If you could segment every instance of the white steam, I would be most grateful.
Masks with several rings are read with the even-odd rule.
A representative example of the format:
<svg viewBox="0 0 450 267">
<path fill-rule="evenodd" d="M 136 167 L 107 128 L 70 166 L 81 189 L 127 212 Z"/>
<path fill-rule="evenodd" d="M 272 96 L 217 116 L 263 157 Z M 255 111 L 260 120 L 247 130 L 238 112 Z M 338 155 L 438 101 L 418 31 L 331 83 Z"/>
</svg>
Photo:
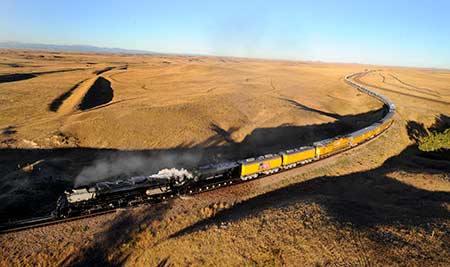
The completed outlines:
<svg viewBox="0 0 450 267">
<path fill-rule="evenodd" d="M 157 175 L 161 177 L 166 176 L 173 176 L 177 174 L 182 175 L 178 177 L 192 178 L 192 174 L 183 169 L 179 170 L 172 167 L 192 167 L 197 165 L 201 157 L 202 152 L 191 152 L 165 153 L 161 153 L 156 156 L 145 156 L 141 154 L 130 155 L 118 154 L 113 154 L 94 161 L 93 164 L 87 167 L 83 168 L 74 181 L 74 186 L 77 187 L 94 183 L 96 182 L 114 179 L 125 176 L 130 177 L 140 175 L 147 175 L 150 173 L 154 173 L 158 170 L 160 170 Z"/>
<path fill-rule="evenodd" d="M 161 170 L 156 174 L 149 176 L 150 178 L 157 179 L 169 179 L 174 181 L 176 185 L 183 185 L 186 181 L 194 178 L 193 174 L 186 170 L 187 169 L 181 169 L 171 168 L 169 169 L 163 169 Z"/>
<path fill-rule="evenodd" d="M 111 177 L 122 175 L 133 174 L 134 172 L 145 168 L 145 160 L 140 157 L 129 157 L 125 158 L 121 158 L 107 159 L 98 160 L 92 165 L 83 169 L 80 173 L 75 179 L 74 183 L 75 187 L 92 183 L 97 181 L 101 181 Z"/>
<path fill-rule="evenodd" d="M 188 179 L 192 179 L 193 177 L 192 173 L 191 173 L 185 169 L 181 169 L 171 168 L 169 169 L 163 169 L 161 170 L 156 174 L 150 176 L 151 178 L 155 178 L 164 179 L 164 178 L 169 179 L 177 177 L 182 177 Z"/>
</svg>

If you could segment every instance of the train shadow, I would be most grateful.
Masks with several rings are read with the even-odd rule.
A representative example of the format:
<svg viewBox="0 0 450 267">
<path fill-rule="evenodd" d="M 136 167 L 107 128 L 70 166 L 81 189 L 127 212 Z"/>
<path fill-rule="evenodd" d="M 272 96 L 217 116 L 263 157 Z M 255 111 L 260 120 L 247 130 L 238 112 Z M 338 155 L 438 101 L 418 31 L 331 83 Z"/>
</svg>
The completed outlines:
<svg viewBox="0 0 450 267">
<path fill-rule="evenodd" d="M 184 143 L 170 149 L 128 150 L 85 148 L 80 147 L 47 149 L 27 149 L 5 148 L 0 149 L 0 200 L 3 204 L 0 208 L 0 221 L 12 220 L 47 214 L 53 210 L 57 197 L 67 188 L 99 181 L 119 179 L 135 175 L 146 175 L 154 173 L 163 168 L 190 168 L 203 164 L 228 160 L 235 160 L 270 153 L 275 153 L 285 149 L 311 144 L 316 141 L 352 131 L 359 127 L 369 125 L 383 116 L 383 108 L 365 113 L 350 115 L 333 115 L 337 120 L 329 123 L 301 126 L 287 125 L 271 128 L 258 128 L 245 137 L 241 142 L 234 141 L 231 135 L 237 128 L 223 129 L 218 124 L 211 124 L 211 129 L 217 134 L 199 144 Z M 321 111 L 310 109 L 310 111 L 322 113 Z M 356 126 L 349 122 L 357 122 Z M 308 108 L 302 105 L 298 108 Z"/>
<path fill-rule="evenodd" d="M 383 106 L 382 108 L 364 113 L 353 115 L 342 115 L 326 113 L 329 117 L 336 118 L 334 122 L 312 125 L 299 126 L 291 125 L 284 125 L 274 128 L 259 128 L 254 130 L 250 135 L 246 136 L 242 142 L 235 145 L 232 150 L 241 152 L 241 156 L 247 156 L 253 153 L 276 153 L 282 150 L 308 145 L 312 145 L 313 142 L 349 133 L 365 127 L 369 125 L 383 117 L 385 110 Z M 308 108 L 307 110 L 321 114 L 325 113 Z M 299 109 L 306 109 L 303 104 Z M 300 104 L 296 102 L 292 105 L 298 106 Z M 291 104 L 295 101 L 290 100 Z"/>
<path fill-rule="evenodd" d="M 437 152 L 420 152 L 415 144 L 404 149 L 401 153 L 386 160 L 380 167 L 366 171 L 337 176 L 322 176 L 304 182 L 300 182 L 283 188 L 260 195 L 235 205 L 231 208 L 216 213 L 214 217 L 207 218 L 177 232 L 169 237 L 176 238 L 195 232 L 205 230 L 212 226 L 220 226 L 256 216 L 268 209 L 275 208 L 291 207 L 298 203 L 315 203 L 321 206 L 327 214 L 342 224 L 350 224 L 356 228 L 370 228 L 381 225 L 402 225 L 406 227 L 422 226 L 440 219 L 450 219 L 450 210 L 444 206 L 450 204 L 450 192 L 444 191 L 431 191 L 418 188 L 390 177 L 391 172 L 400 172 L 404 174 L 421 173 L 432 173 L 446 175 L 450 172 L 450 154 L 448 150 Z"/>
<path fill-rule="evenodd" d="M 450 211 L 444 206 L 450 202 L 450 192 L 440 191 L 431 191 L 418 188 L 390 177 L 391 172 L 400 172 L 408 174 L 421 173 L 448 174 L 450 170 L 450 154 L 448 150 L 433 152 L 423 152 L 417 149 L 417 145 L 410 145 L 399 154 L 388 159 L 379 167 L 366 171 L 337 176 L 323 176 L 295 184 L 257 196 L 237 204 L 231 208 L 217 212 L 214 216 L 200 221 L 173 234 L 168 238 L 177 238 L 215 226 L 219 227 L 245 219 L 253 217 L 269 209 L 291 207 L 298 203 L 315 203 L 321 206 L 328 215 L 343 225 L 351 224 L 353 228 L 358 229 L 376 228 L 382 225 L 387 225 L 409 227 L 424 227 L 432 223 L 434 227 L 439 227 L 439 220 L 446 220 L 450 218 Z M 137 219 L 131 212 L 126 212 L 117 217 L 106 230 L 96 235 L 94 243 L 80 253 L 78 257 L 70 260 L 66 265 L 75 266 L 121 266 L 126 260 L 129 254 L 120 254 L 114 262 L 106 258 L 135 237 L 142 231 L 141 224 L 151 227 L 153 221 L 162 220 L 167 211 L 171 208 L 171 203 L 167 202 L 144 210 Z M 378 232 L 374 230 L 372 234 L 374 240 L 382 240 L 377 238 Z M 417 123 L 409 122 L 407 127 L 417 127 Z"/>
</svg>

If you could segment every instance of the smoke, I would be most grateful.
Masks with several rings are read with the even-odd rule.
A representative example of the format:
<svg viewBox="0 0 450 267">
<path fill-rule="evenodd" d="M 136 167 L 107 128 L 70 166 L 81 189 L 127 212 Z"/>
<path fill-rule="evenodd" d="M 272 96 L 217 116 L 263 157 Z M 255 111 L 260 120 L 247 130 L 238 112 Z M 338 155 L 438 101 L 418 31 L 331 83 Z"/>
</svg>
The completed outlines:
<svg viewBox="0 0 450 267">
<path fill-rule="evenodd" d="M 109 158 L 97 160 L 94 164 L 83 169 L 80 173 L 75 179 L 74 183 L 75 187 L 88 184 L 95 182 L 104 180 L 111 177 L 122 175 L 133 174 L 133 172 L 141 170 L 145 168 L 145 159 L 140 157 L 132 156 L 134 157 L 121 158 L 123 157 L 113 158 Z"/>
<path fill-rule="evenodd" d="M 112 154 L 94 161 L 92 165 L 85 167 L 74 180 L 74 186 L 77 187 L 90 184 L 101 181 L 110 180 L 126 177 L 142 175 L 148 175 L 164 168 L 188 168 L 197 166 L 202 156 L 202 151 L 179 152 L 161 152 L 159 155 L 151 156 L 139 154 L 128 155 L 120 154 Z M 159 175 L 167 175 L 174 169 L 167 169 Z"/>
</svg>

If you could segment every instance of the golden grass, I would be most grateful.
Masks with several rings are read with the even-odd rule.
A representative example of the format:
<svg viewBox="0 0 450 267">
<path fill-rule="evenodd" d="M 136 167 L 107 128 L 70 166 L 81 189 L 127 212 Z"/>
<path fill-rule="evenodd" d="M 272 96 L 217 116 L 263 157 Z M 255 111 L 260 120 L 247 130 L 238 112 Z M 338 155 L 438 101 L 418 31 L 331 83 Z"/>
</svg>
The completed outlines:
<svg viewBox="0 0 450 267">
<path fill-rule="evenodd" d="M 413 121 L 429 127 L 440 114 L 449 114 L 450 71 L 372 67 L 377 70 L 360 79 L 376 91 L 389 97 L 399 109 L 394 124 L 383 136 L 339 156 L 259 180 L 149 207 L 143 207 L 111 215 L 0 237 L 3 251 L 0 263 L 4 265 L 40 265 L 45 266 L 86 264 L 141 266 L 449 266 L 450 182 L 439 159 L 423 157 L 412 144 L 407 129 Z M 342 78 L 347 74 L 369 68 L 368 66 L 220 58 L 99 55 L 64 53 L 55 59 L 51 53 L 4 51 L 0 56 L 0 63 L 16 63 L 24 66 L 16 69 L 1 64 L 0 74 L 40 72 L 64 68 L 86 68 L 86 70 L 41 75 L 32 79 L 0 84 L 1 119 L 0 126 L 13 131 L 0 139 L 13 138 L 18 141 L 3 146 L 26 148 L 33 142 L 36 147 L 50 148 L 79 146 L 97 148 L 137 149 L 154 149 L 243 142 L 258 129 L 279 129 L 285 124 L 300 127 L 311 124 L 310 135 L 322 124 L 339 121 L 340 116 L 364 113 L 379 108 L 380 104 L 345 84 Z M 113 101 L 89 110 L 81 111 L 75 107 L 86 94 L 77 89 L 89 90 L 89 80 L 98 77 L 93 72 L 110 66 L 114 68 L 99 75 L 111 82 L 114 93 Z M 48 109 L 48 104 L 78 84 L 62 111 L 56 113 Z M 218 126 L 229 135 L 216 140 L 213 124 Z M 282 99 L 291 99 L 305 107 L 300 108 Z"/>
<path fill-rule="evenodd" d="M 63 58 L 54 59 L 52 54 L 35 52 L 2 53 L 2 62 L 15 62 L 24 67 L 16 68 L 0 65 L 0 73 L 12 73 L 43 72 L 58 69 L 86 69 L 60 73 L 44 74 L 28 80 L 0 84 L 1 96 L 1 111 L 0 128 L 14 125 L 17 129 L 17 139 L 31 140 L 41 147 L 58 147 L 49 140 L 54 134 L 61 132 L 78 140 L 77 145 L 85 147 L 131 149 L 171 148 L 184 144 L 197 145 L 217 134 L 211 128 L 211 124 L 218 124 L 223 130 L 236 129 L 230 136 L 234 141 L 240 142 L 257 128 L 277 127 L 284 124 L 297 125 L 308 125 L 334 121 L 334 118 L 298 108 L 289 103 L 285 99 L 295 100 L 308 107 L 333 114 L 343 115 L 356 114 L 379 108 L 379 103 L 345 85 L 342 78 L 346 73 L 361 70 L 359 66 L 347 65 L 307 64 L 292 62 L 274 62 L 240 59 L 236 61 L 223 61 L 217 58 L 195 58 L 179 57 L 163 58 L 155 56 L 109 56 L 107 61 L 103 55 L 60 54 Z M 106 66 L 116 67 L 99 75 L 110 81 L 114 94 L 112 101 L 91 110 L 77 111 L 76 106 L 85 94 L 90 82 L 97 76 L 93 72 Z M 49 111 L 49 104 L 78 84 L 72 94 L 61 103 L 60 112 Z M 26 146 L 18 142 L 17 147 Z"/>
</svg>

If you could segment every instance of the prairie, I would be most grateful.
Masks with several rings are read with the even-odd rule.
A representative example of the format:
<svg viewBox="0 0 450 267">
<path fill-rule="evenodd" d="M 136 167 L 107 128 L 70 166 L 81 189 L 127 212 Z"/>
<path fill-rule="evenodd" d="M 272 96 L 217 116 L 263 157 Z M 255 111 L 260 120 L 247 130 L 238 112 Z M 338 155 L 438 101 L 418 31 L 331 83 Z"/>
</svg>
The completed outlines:
<svg viewBox="0 0 450 267">
<path fill-rule="evenodd" d="M 364 127 L 380 118 L 382 104 L 343 82 L 346 74 L 372 69 L 357 81 L 392 99 L 398 109 L 393 126 L 382 136 L 362 146 L 331 158 L 273 176 L 185 198 L 179 198 L 156 205 L 133 208 L 102 216 L 0 236 L 0 263 L 4 265 L 79 266 L 278 266 L 448 266 L 450 239 L 450 159 L 448 151 L 438 141 L 427 153 L 417 147 L 425 145 L 427 136 L 439 135 L 449 128 L 450 102 L 450 71 L 446 70 L 234 58 L 152 55 L 126 55 L 0 50 L 0 201 L 0 220 L 6 220 L 41 215 L 51 211 L 58 196 L 65 188 L 80 184 L 132 175 L 152 173 L 164 167 L 192 167 L 203 163 L 245 158 L 299 146 Z"/>
</svg>

